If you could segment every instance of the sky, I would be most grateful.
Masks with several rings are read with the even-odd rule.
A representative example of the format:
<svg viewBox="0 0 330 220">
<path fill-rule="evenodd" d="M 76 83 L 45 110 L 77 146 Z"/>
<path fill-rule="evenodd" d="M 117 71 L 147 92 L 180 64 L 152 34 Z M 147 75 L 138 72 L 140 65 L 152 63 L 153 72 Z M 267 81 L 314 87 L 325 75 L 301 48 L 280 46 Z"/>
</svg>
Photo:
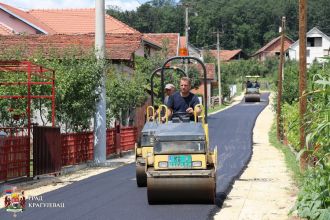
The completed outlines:
<svg viewBox="0 0 330 220">
<path fill-rule="evenodd" d="M 7 4 L 13 6 L 17 8 L 29 10 L 27 9 L 39 9 L 62 8 L 94 8 L 95 6 L 95 0 L 0 0 L 1 3 Z M 123 10 L 135 10 L 139 5 L 144 3 L 148 1 L 149 0 L 105 0 L 105 5 L 112 5 L 120 7 Z"/>
</svg>

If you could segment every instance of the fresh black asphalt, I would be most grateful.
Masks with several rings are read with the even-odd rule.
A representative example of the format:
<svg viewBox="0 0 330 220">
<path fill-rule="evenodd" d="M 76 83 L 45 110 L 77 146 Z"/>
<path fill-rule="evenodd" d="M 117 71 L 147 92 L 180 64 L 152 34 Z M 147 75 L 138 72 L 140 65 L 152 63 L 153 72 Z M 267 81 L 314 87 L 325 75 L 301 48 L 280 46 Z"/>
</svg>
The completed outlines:
<svg viewBox="0 0 330 220">
<path fill-rule="evenodd" d="M 154 220 L 159 219 L 170 220 L 174 219 L 183 220 L 199 220 L 212 218 L 215 212 L 219 210 L 225 196 L 230 190 L 233 181 L 241 174 L 251 157 L 252 151 L 252 131 L 257 117 L 268 103 L 268 98 L 269 94 L 263 94 L 260 103 L 241 103 L 221 112 L 210 116 L 209 121 L 210 143 L 211 147 L 218 146 L 217 192 L 217 205 L 186 204 L 182 205 L 175 204 L 171 205 L 148 205 L 146 188 L 137 188 L 135 178 L 135 165 L 131 164 L 123 167 L 76 182 L 54 191 L 42 195 L 42 201 L 36 201 L 28 200 L 26 209 L 23 213 L 18 213 L 16 219 L 33 220 L 117 220 Z M 64 208 L 48 208 L 28 207 L 34 204 L 36 205 L 43 203 L 64 203 Z M 0 220 L 10 219 L 14 219 L 11 214 L 2 209 L 0 215 Z"/>
</svg>

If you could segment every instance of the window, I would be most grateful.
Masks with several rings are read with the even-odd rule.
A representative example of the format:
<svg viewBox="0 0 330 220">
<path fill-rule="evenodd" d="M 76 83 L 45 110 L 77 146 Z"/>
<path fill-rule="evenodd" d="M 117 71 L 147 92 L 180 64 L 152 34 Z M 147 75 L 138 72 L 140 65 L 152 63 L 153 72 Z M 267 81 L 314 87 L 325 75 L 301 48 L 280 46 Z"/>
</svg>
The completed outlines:
<svg viewBox="0 0 330 220">
<path fill-rule="evenodd" d="M 322 47 L 322 37 L 307 37 L 307 47 Z"/>
<path fill-rule="evenodd" d="M 307 57 L 310 57 L 310 51 L 311 50 L 307 49 Z"/>
</svg>

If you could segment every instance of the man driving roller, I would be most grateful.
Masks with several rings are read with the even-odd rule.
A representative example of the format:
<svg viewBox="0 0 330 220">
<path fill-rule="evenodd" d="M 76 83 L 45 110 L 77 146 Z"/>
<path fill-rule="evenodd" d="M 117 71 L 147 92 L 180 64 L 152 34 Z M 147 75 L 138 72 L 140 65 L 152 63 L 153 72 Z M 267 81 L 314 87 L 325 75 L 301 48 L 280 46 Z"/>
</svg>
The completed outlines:
<svg viewBox="0 0 330 220">
<path fill-rule="evenodd" d="M 199 104 L 199 100 L 197 96 L 194 94 L 190 92 L 191 86 L 191 80 L 187 77 L 182 77 L 180 80 L 180 91 L 176 92 L 172 95 L 169 98 L 167 105 L 168 108 L 167 115 L 169 119 L 173 114 L 178 113 L 186 113 L 191 115 L 191 120 L 193 120 L 193 115 L 194 109 L 197 104 Z M 201 112 L 201 108 L 197 108 L 196 110 L 198 116 Z M 165 121 L 165 116 L 163 116 L 161 121 Z"/>
</svg>

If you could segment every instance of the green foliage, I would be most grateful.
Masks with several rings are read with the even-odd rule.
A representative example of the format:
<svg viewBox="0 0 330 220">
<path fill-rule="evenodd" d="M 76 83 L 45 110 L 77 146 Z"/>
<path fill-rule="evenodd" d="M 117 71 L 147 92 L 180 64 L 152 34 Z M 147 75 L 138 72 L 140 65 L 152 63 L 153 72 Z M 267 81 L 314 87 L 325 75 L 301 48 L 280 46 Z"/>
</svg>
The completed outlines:
<svg viewBox="0 0 330 220">
<path fill-rule="evenodd" d="M 90 129 L 91 118 L 94 117 L 95 109 L 95 102 L 98 98 L 97 88 L 99 88 L 102 71 L 102 64 L 97 62 L 93 51 L 80 55 L 77 60 L 77 52 L 73 49 L 68 51 L 60 57 L 55 56 L 50 59 L 44 59 L 40 58 L 37 62 L 42 64 L 56 71 L 56 114 L 60 125 L 65 127 L 65 131 L 78 131 Z"/>
<path fill-rule="evenodd" d="M 290 104 L 284 103 L 282 107 L 282 120 L 284 124 L 284 131 L 290 144 L 297 152 L 300 150 L 299 140 L 299 111 L 298 102 L 294 102 Z"/>
<path fill-rule="evenodd" d="M 40 47 L 40 52 L 30 55 L 28 59 L 37 64 L 55 70 L 56 74 L 56 124 L 61 127 L 66 131 L 78 131 L 90 129 L 91 119 L 94 115 L 95 111 L 95 102 L 98 97 L 96 90 L 100 87 L 101 68 L 103 64 L 97 62 L 93 51 L 83 51 L 79 48 L 70 48 L 62 51 L 58 51 L 54 49 L 50 50 L 46 58 Z M 44 100 L 37 100 L 32 103 L 32 110 L 35 114 L 39 114 L 43 115 L 42 119 L 46 124 L 50 119 L 51 102 Z M 0 58 L 10 60 L 20 60 L 28 54 L 27 49 L 22 46 L 8 49 Z M 49 86 L 33 86 L 32 91 L 33 94 L 45 94 L 49 95 L 50 90 Z M 11 104 L 6 100 L 0 100 L 1 111 Z M 26 108 L 26 103 L 21 103 L 20 108 Z M 7 117 L 3 113 L 1 116 Z"/>
<path fill-rule="evenodd" d="M 292 62 L 288 62 L 285 67 L 284 69 L 283 86 L 282 102 L 284 103 L 293 104 L 293 102 L 297 102 L 299 97 L 299 73 L 298 66 L 296 62 L 290 63 Z"/>
<path fill-rule="evenodd" d="M 284 70 L 284 76 L 282 80 L 282 87 L 283 85 L 282 94 L 282 98 L 281 102 L 283 106 L 286 103 L 290 105 L 298 101 L 299 97 L 299 76 L 298 63 L 294 61 L 290 61 L 285 63 Z M 273 108 L 275 112 L 277 108 L 277 99 L 278 95 L 277 91 L 278 87 L 278 71 L 277 69 L 274 73 L 273 78 L 274 88 L 276 92 L 273 101 Z M 286 115 L 283 117 L 287 117 Z"/>
<path fill-rule="evenodd" d="M 254 59 L 246 60 L 241 60 L 223 63 L 221 65 L 221 72 L 222 94 L 223 97 L 229 97 L 230 94 L 229 85 L 235 84 L 241 86 L 245 80 L 245 76 L 250 75 L 258 75 L 262 77 L 266 77 L 270 78 L 277 64 L 277 60 L 273 59 L 268 60 L 268 59 L 264 62 L 260 62 Z M 264 80 L 260 79 L 259 82 Z M 217 65 L 215 61 L 213 62 Z M 216 78 L 217 80 L 217 73 Z"/>
<path fill-rule="evenodd" d="M 23 99 L 0 99 L 0 122 L 3 127 L 7 127 L 22 126 L 27 123 L 26 117 L 27 102 Z M 19 72 L 0 72 L 0 82 L 27 82 L 27 75 Z M 27 95 L 27 86 L 0 86 L 0 95 Z"/>
<path fill-rule="evenodd" d="M 307 145 L 305 151 L 310 152 L 310 160 L 313 164 L 305 174 L 302 186 L 294 209 L 298 210 L 298 215 L 305 218 L 312 219 L 329 219 L 330 215 L 330 66 L 328 62 L 323 69 L 318 68 L 317 70 L 310 69 L 310 72 L 314 71 L 313 80 L 311 83 L 312 91 L 304 94 L 308 97 L 308 109 L 305 116 L 306 124 L 306 131 L 307 135 L 306 142 Z M 299 118 L 296 115 L 296 120 Z"/>
<path fill-rule="evenodd" d="M 304 218 L 311 219 L 319 219 L 326 220 L 330 218 L 330 178 L 329 176 L 330 172 L 330 168 L 329 164 L 327 165 L 323 164 L 323 166 L 318 166 L 314 168 L 310 168 L 306 173 L 304 177 L 304 181 L 299 193 L 297 202 L 294 209 L 297 209 L 299 216 Z"/>
<path fill-rule="evenodd" d="M 107 99 L 107 108 L 108 120 L 112 117 L 117 118 L 115 119 L 121 120 L 121 114 L 126 111 L 131 110 L 139 106 L 145 102 L 146 98 L 146 91 L 144 85 L 146 85 L 146 74 L 134 74 L 120 73 L 113 68 L 109 70 L 107 79 L 106 84 L 107 96 L 106 101 Z"/>
<path fill-rule="evenodd" d="M 157 0 L 153 0 L 139 6 L 136 11 L 123 11 L 117 7 L 112 7 L 108 8 L 107 13 L 111 15 L 137 29 L 143 33 L 182 33 L 184 29 L 184 20 L 182 19 L 184 16 L 184 12 L 182 8 L 176 7 L 175 1 L 171 0 L 163 0 L 161 1 Z"/>
</svg>

